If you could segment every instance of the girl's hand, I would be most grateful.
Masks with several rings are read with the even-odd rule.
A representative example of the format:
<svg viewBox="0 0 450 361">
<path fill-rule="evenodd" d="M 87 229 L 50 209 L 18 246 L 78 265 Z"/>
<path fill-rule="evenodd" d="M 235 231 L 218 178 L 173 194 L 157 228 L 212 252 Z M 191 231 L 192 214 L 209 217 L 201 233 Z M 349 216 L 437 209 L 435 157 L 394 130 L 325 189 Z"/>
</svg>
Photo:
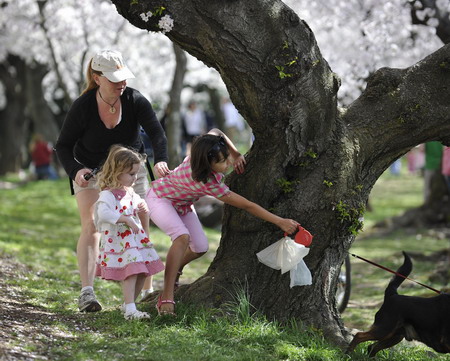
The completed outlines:
<svg viewBox="0 0 450 361">
<path fill-rule="evenodd" d="M 243 155 L 239 154 L 240 155 L 236 158 L 234 160 L 233 166 L 236 173 L 238 174 L 242 174 L 244 171 L 244 170 L 246 163 L 245 157 Z"/>
<path fill-rule="evenodd" d="M 149 212 L 148 207 L 146 203 L 147 202 L 142 202 L 138 204 L 138 213 L 147 213 Z"/>
<path fill-rule="evenodd" d="M 170 171 L 166 162 L 159 162 L 155 164 L 154 168 L 156 175 L 157 178 L 163 177 L 169 174 L 170 172 Z"/>
<path fill-rule="evenodd" d="M 125 219 L 125 224 L 130 227 L 131 231 L 135 234 L 139 233 L 139 227 L 136 223 L 132 217 L 126 216 Z"/>
<path fill-rule="evenodd" d="M 290 235 L 291 234 L 293 234 L 297 230 L 299 225 L 300 225 L 297 221 L 290 219 L 281 219 L 281 220 L 278 225 L 284 232 Z"/>
</svg>

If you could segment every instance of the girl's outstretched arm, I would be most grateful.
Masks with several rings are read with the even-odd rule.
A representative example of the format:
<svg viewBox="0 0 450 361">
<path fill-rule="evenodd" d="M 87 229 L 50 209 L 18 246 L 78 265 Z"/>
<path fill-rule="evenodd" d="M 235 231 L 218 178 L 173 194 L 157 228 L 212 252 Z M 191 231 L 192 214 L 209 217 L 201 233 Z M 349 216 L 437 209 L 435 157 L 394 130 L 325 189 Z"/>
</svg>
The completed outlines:
<svg viewBox="0 0 450 361">
<path fill-rule="evenodd" d="M 282 229 L 286 233 L 290 234 L 294 233 L 297 229 L 299 225 L 297 221 L 290 219 L 280 217 L 266 210 L 262 207 L 231 191 L 230 193 L 222 197 L 216 198 L 219 200 L 227 204 L 243 209 L 251 214 L 264 220 L 272 223 L 276 225 Z"/>
<path fill-rule="evenodd" d="M 227 144 L 230 154 L 233 159 L 233 166 L 236 173 L 241 174 L 244 172 L 245 164 L 246 166 L 246 161 L 245 159 L 237 149 L 231 140 L 226 135 L 226 134 L 219 129 L 217 128 L 213 128 L 207 133 L 218 136 L 222 136 L 225 140 Z"/>
</svg>

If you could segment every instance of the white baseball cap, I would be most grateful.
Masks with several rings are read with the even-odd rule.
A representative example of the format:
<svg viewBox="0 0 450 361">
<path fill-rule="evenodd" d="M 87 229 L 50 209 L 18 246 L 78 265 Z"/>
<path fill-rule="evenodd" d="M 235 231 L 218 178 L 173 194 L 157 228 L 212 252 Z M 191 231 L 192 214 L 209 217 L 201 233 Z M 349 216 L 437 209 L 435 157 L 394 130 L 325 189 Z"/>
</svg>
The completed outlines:
<svg viewBox="0 0 450 361">
<path fill-rule="evenodd" d="M 91 66 L 93 70 L 100 71 L 106 78 L 112 82 L 120 82 L 127 79 L 135 78 L 134 74 L 130 71 L 126 65 L 124 64 L 122 56 L 120 52 L 111 50 L 103 50 L 95 55 L 92 60 Z"/>
</svg>

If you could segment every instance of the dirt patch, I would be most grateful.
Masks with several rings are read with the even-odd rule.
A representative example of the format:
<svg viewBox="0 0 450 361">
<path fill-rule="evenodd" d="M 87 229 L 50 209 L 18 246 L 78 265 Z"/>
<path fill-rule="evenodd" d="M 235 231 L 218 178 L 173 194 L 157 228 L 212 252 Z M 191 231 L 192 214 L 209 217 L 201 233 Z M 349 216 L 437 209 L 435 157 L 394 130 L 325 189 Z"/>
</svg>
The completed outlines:
<svg viewBox="0 0 450 361">
<path fill-rule="evenodd" d="M 72 334 L 67 334 L 54 326 L 54 321 L 61 321 L 61 316 L 52 313 L 47 310 L 28 303 L 26 297 L 21 290 L 12 285 L 10 281 L 17 278 L 26 277 L 30 273 L 30 269 L 26 266 L 17 262 L 15 259 L 0 252 L 0 361 L 25 360 L 50 360 L 48 354 L 53 344 L 63 339 L 72 338 Z M 78 329 L 85 328 L 83 321 L 75 316 L 64 316 L 64 323 L 70 328 Z"/>
</svg>

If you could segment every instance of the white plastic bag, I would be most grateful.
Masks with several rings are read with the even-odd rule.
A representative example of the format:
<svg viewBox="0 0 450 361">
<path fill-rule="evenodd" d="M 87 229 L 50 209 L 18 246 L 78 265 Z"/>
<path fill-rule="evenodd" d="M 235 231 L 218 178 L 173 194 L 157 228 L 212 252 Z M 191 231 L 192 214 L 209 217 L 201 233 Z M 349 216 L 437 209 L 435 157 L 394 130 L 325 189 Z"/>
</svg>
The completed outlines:
<svg viewBox="0 0 450 361">
<path fill-rule="evenodd" d="M 290 270 L 290 288 L 297 286 L 311 285 L 312 283 L 312 276 L 310 271 L 303 260 L 301 260 L 296 266 L 296 267 Z"/>
<path fill-rule="evenodd" d="M 304 285 L 311 284 L 311 273 L 302 259 L 309 253 L 309 248 L 297 243 L 289 237 L 286 236 L 256 254 L 260 262 L 276 270 L 280 270 L 283 275 L 286 271 L 291 271 L 290 275 L 291 277 L 291 287 L 298 285 Z"/>
</svg>

